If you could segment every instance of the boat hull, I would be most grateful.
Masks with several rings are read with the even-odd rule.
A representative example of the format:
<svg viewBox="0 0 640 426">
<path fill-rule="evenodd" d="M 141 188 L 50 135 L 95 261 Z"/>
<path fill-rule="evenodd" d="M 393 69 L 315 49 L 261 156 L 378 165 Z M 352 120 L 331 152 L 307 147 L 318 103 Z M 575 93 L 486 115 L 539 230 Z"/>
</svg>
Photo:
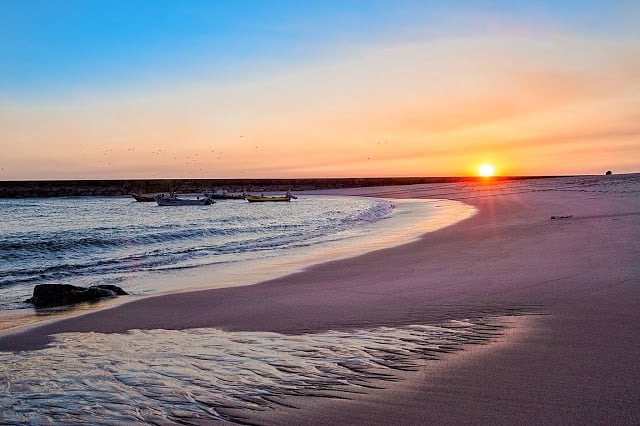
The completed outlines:
<svg viewBox="0 0 640 426">
<path fill-rule="evenodd" d="M 224 194 L 206 193 L 205 195 L 210 198 L 216 200 L 240 200 L 244 199 L 244 196 L 239 194 Z"/>
<path fill-rule="evenodd" d="M 256 196 L 248 195 L 244 197 L 247 201 L 252 202 L 288 202 L 292 199 L 291 198 L 290 196 L 274 197 L 268 197 Z"/>
<path fill-rule="evenodd" d="M 155 201 L 155 197 L 154 196 L 150 196 L 139 194 L 129 194 L 138 202 L 153 202 Z"/>
<path fill-rule="evenodd" d="M 159 206 L 175 206 L 199 205 L 201 206 L 206 205 L 210 205 L 214 202 L 209 198 L 195 199 L 197 200 L 191 199 L 185 199 L 173 198 L 161 197 L 157 196 L 155 200 Z"/>
</svg>

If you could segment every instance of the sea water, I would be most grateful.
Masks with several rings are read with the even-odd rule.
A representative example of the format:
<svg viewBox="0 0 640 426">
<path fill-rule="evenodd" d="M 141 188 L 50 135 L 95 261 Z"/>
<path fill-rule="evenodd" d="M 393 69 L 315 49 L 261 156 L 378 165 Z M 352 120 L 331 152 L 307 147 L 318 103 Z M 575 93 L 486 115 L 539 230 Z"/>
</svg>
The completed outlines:
<svg viewBox="0 0 640 426">
<path fill-rule="evenodd" d="M 365 392 L 381 380 L 396 380 L 397 371 L 412 371 L 421 363 L 473 343 L 483 342 L 499 332 L 499 325 L 479 318 L 438 324 L 349 330 L 287 336 L 274 333 L 227 332 L 209 328 L 186 330 L 133 330 L 125 334 L 71 333 L 57 335 L 48 347 L 35 351 L 0 353 L 0 424 L 206 424 L 217 420 L 246 424 L 252 412 L 269 411 L 286 405 L 287 396 L 346 396 Z M 474 214 L 475 209 L 458 202 L 443 200 L 392 200 L 358 197 L 303 195 L 289 203 L 251 204 L 241 200 L 224 200 L 210 206 L 161 207 L 124 198 L 61 198 L 0 200 L 0 309 L 6 314 L 34 311 L 24 302 L 36 284 L 65 283 L 79 285 L 116 284 L 137 296 L 199 288 L 249 284 L 298 270 L 312 264 L 412 241 L 423 233 L 451 225 Z"/>
<path fill-rule="evenodd" d="M 161 207 L 153 203 L 136 202 L 130 197 L 88 197 L 9 199 L 0 200 L 0 307 L 0 311 L 30 308 L 25 302 L 37 284 L 58 283 L 86 286 L 114 283 L 133 295 L 248 284 L 281 275 L 306 265 L 407 241 L 418 233 L 444 226 L 473 214 L 473 207 L 447 200 L 398 201 L 360 197 L 304 195 L 288 203 L 249 203 L 243 200 L 221 200 L 210 206 L 183 206 Z"/>
</svg>

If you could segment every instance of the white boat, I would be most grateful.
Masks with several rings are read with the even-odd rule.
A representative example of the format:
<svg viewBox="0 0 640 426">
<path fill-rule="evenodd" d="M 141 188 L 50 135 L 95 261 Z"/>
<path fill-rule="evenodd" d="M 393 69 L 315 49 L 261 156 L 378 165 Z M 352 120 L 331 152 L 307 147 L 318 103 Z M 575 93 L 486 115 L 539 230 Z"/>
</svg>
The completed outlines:
<svg viewBox="0 0 640 426">
<path fill-rule="evenodd" d="M 197 205 L 209 205 L 213 204 L 213 200 L 207 197 L 200 198 L 196 199 L 182 199 L 175 196 L 175 194 L 171 194 L 168 196 L 164 194 L 159 195 L 155 196 L 155 200 L 159 206 L 174 206 Z"/>
</svg>

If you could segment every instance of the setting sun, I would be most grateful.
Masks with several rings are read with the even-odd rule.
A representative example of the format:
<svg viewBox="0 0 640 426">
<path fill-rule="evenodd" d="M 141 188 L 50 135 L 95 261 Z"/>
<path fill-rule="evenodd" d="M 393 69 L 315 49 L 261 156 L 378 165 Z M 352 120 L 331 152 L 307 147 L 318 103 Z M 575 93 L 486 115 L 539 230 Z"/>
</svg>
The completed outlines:
<svg viewBox="0 0 640 426">
<path fill-rule="evenodd" d="M 494 175 L 495 169 L 493 165 L 489 164 L 482 164 L 482 165 L 478 167 L 478 174 L 483 177 L 490 177 Z"/>
</svg>

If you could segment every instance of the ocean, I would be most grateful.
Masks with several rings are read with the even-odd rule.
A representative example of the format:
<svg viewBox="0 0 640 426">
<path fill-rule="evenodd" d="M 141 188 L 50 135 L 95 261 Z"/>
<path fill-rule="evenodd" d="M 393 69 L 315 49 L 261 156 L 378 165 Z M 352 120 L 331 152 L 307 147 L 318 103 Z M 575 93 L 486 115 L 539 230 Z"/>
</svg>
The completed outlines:
<svg viewBox="0 0 640 426">
<path fill-rule="evenodd" d="M 302 265 L 365 251 L 396 242 L 404 242 L 422 230 L 417 225 L 441 226 L 440 209 L 445 206 L 450 213 L 454 202 L 443 200 L 428 200 L 410 203 L 411 208 L 403 208 L 407 202 L 361 197 L 303 195 L 288 203 L 249 203 L 243 200 L 221 200 L 210 206 L 159 207 L 154 203 L 139 203 L 128 197 L 90 197 L 7 199 L 0 200 L 0 300 L 0 312 L 31 308 L 23 301 L 31 296 L 36 284 L 59 283 L 86 286 L 105 284 L 118 285 L 131 294 L 140 295 L 207 287 L 221 287 L 244 284 L 280 275 Z M 470 214 L 469 207 L 458 203 L 456 214 L 444 218 L 445 222 Z"/>
<path fill-rule="evenodd" d="M 25 303 L 35 284 L 64 283 L 79 285 L 116 284 L 135 296 L 187 290 L 249 284 L 294 272 L 312 264 L 400 244 L 473 215 L 475 208 L 449 200 L 395 200 L 325 195 L 302 195 L 288 203 L 251 203 L 241 200 L 223 200 L 211 206 L 160 207 L 152 203 L 139 203 L 127 197 L 103 198 L 99 197 L 16 199 L 0 199 L 0 312 L 5 332 L 15 326 L 23 326 L 62 316 L 67 312 L 38 312 Z M 420 362 L 492 337 L 500 327 L 483 322 L 454 321 L 436 326 L 382 327 L 287 336 L 275 333 L 230 332 L 209 328 L 182 330 L 132 330 L 125 334 L 67 333 L 57 335 L 48 347 L 34 351 L 0 352 L 0 424 L 202 424 L 217 421 L 246 424 L 245 412 L 276 409 L 286 396 L 362 393 L 376 381 L 395 380 L 395 371 L 413 369 Z M 74 313 L 81 313 L 101 306 L 90 306 Z"/>
</svg>

